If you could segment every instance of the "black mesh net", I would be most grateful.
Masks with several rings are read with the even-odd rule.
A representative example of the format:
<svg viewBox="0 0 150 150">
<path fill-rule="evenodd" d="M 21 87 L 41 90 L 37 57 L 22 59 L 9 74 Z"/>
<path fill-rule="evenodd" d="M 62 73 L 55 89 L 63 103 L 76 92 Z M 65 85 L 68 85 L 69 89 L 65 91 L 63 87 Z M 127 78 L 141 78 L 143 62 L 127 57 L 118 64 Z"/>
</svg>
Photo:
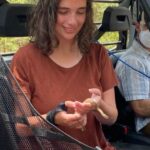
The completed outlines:
<svg viewBox="0 0 150 150">
<path fill-rule="evenodd" d="M 0 150 L 92 150 L 101 149 L 97 147 L 96 148 L 92 148 L 82 143 L 71 137 L 62 131 L 58 128 L 51 124 L 41 117 L 39 113 L 37 112 L 28 99 L 23 93 L 20 88 L 18 84 L 11 73 L 11 72 L 1 56 L 0 57 Z M 32 126 L 31 124 L 32 121 Z"/>
</svg>

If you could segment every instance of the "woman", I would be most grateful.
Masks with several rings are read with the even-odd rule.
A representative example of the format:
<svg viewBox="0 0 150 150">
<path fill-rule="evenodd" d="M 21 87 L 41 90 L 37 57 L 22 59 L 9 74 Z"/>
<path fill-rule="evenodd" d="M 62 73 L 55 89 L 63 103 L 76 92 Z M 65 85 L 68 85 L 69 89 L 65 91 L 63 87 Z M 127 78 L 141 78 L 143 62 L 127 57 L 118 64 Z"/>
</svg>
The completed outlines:
<svg viewBox="0 0 150 150">
<path fill-rule="evenodd" d="M 114 93 L 114 87 L 117 83 L 113 68 L 110 61 L 105 48 L 98 44 L 91 43 L 93 30 L 92 9 L 92 0 L 39 0 L 39 1 L 32 14 L 30 25 L 30 33 L 32 37 L 32 42 L 19 50 L 14 57 L 11 67 L 13 73 L 20 84 L 22 89 L 27 95 L 36 109 L 39 111 L 44 118 L 53 123 L 70 135 L 88 145 L 94 147 L 97 145 L 104 149 L 115 149 L 111 146 L 110 146 L 104 137 L 100 124 L 111 124 L 115 122 L 117 117 L 117 112 Z M 85 103 L 82 101 L 92 96 L 93 103 Z M 109 117 L 105 117 L 96 111 L 98 107 Z"/>
</svg>

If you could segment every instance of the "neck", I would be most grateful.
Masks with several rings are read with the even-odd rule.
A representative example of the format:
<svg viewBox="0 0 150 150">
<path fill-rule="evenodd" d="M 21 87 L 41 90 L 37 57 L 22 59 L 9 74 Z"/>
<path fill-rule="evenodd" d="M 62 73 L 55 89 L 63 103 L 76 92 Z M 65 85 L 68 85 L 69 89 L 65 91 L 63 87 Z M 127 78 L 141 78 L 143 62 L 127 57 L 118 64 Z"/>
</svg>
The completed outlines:
<svg viewBox="0 0 150 150">
<path fill-rule="evenodd" d="M 49 55 L 49 58 L 53 60 L 54 62 L 60 66 L 67 68 L 73 67 L 75 65 L 82 59 L 82 55 L 78 46 L 77 42 L 75 43 L 69 43 L 66 42 L 62 44 L 62 42 L 61 44 L 60 42 L 58 47 L 54 49 L 53 53 Z"/>
<path fill-rule="evenodd" d="M 60 42 L 57 48 L 56 47 L 54 51 L 59 51 L 63 53 L 71 53 L 79 50 L 77 42 L 68 42 L 64 41 L 66 42 Z"/>
</svg>

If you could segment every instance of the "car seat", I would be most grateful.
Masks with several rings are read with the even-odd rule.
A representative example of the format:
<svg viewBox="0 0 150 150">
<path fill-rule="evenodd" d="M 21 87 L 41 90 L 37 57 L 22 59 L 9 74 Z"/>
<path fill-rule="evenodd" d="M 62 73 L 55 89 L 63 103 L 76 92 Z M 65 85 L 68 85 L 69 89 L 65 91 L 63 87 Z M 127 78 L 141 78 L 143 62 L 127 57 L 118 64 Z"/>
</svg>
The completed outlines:
<svg viewBox="0 0 150 150">
<path fill-rule="evenodd" d="M 17 37 L 26 36 L 28 35 L 27 28 L 27 19 L 29 15 L 30 9 L 31 11 L 32 5 L 30 4 L 11 4 L 6 1 L 1 1 L 0 4 L 0 36 L 3 37 Z"/>
</svg>

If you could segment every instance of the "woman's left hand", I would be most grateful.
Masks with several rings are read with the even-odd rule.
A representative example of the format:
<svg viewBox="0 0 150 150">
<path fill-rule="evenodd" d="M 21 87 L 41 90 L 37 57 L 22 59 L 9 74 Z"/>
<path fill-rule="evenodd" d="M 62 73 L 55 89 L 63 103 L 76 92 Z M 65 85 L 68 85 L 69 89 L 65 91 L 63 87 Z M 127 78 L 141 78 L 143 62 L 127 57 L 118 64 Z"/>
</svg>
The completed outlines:
<svg viewBox="0 0 150 150">
<path fill-rule="evenodd" d="M 74 109 L 75 114 L 76 113 L 81 113 L 79 114 L 84 115 L 88 113 L 88 112 L 92 110 L 91 104 L 89 103 L 85 103 L 77 101 L 74 102 L 70 101 L 66 101 L 65 104 L 66 107 L 69 108 Z"/>
</svg>

